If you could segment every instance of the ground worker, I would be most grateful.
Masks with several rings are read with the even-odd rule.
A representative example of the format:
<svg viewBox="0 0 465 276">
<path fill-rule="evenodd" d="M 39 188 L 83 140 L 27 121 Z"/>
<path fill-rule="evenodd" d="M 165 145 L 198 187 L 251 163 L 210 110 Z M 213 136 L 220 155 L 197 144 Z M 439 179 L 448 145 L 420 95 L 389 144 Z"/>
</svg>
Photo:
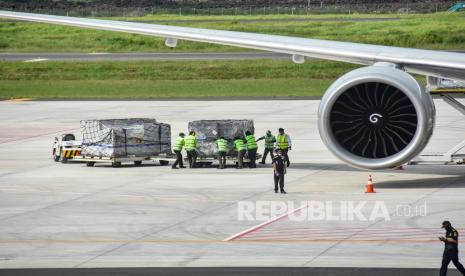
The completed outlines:
<svg viewBox="0 0 465 276">
<path fill-rule="evenodd" d="M 279 189 L 282 194 L 286 194 L 286 192 L 284 189 L 284 176 L 287 172 L 285 164 L 285 158 L 282 153 L 282 149 L 278 149 L 277 151 L 277 155 L 274 157 L 272 162 L 273 166 L 273 171 L 275 188 L 274 189 L 275 193 L 278 193 L 278 187 L 280 188 Z"/>
<path fill-rule="evenodd" d="M 442 261 L 442 265 L 440 271 L 440 276 L 446 276 L 448 267 L 451 260 L 459 272 L 463 275 L 465 275 L 465 269 L 463 265 L 459 262 L 458 255 L 458 233 L 456 229 L 454 229 L 449 221 L 444 221 L 442 224 L 442 228 L 446 229 L 446 233 L 445 237 L 439 237 L 440 241 L 444 242 L 445 246 Z"/>
<path fill-rule="evenodd" d="M 219 163 L 219 169 L 224 169 L 225 167 L 226 161 L 226 157 L 227 153 L 229 150 L 228 146 L 228 142 L 224 137 L 220 137 L 216 142 L 217 146 Z"/>
<path fill-rule="evenodd" d="M 246 152 L 246 146 L 243 139 L 240 137 L 235 137 L 234 140 L 235 150 L 237 151 L 238 155 L 238 164 L 237 168 L 242 170 L 243 166 L 243 159 Z"/>
<path fill-rule="evenodd" d="M 194 131 L 190 131 L 189 135 L 184 139 L 185 143 L 185 147 L 187 154 L 187 155 L 189 162 L 189 166 L 190 168 L 194 168 L 196 167 L 197 149 L 197 140 L 196 135 Z"/>
<path fill-rule="evenodd" d="M 183 164 L 183 157 L 181 153 L 182 150 L 185 145 L 185 139 L 184 141 L 185 134 L 181 132 L 177 138 L 174 145 L 173 150 L 173 151 L 176 155 L 176 161 L 173 163 L 172 168 L 173 169 L 178 169 L 177 167 L 178 163 L 180 168 L 185 168 L 185 166 Z"/>
<path fill-rule="evenodd" d="M 281 150 L 282 154 L 285 158 L 287 163 L 287 167 L 291 166 L 290 165 L 290 161 L 289 158 L 288 153 L 292 148 L 292 143 L 290 137 L 285 133 L 283 128 L 279 128 L 279 133 L 277 137 L 276 146 L 276 148 Z"/>
<path fill-rule="evenodd" d="M 265 164 L 266 158 L 269 152 L 272 160 L 273 160 L 274 156 L 274 152 L 273 154 L 274 149 L 274 145 L 276 141 L 276 137 L 273 135 L 272 134 L 270 130 L 267 130 L 266 134 L 258 139 L 257 138 L 257 142 L 264 139 L 265 141 L 265 147 L 262 159 L 261 164 Z"/>
<path fill-rule="evenodd" d="M 256 141 L 255 137 L 250 131 L 246 131 L 244 140 L 246 143 L 249 160 L 250 160 L 249 165 L 250 168 L 256 168 L 256 155 L 258 147 Z"/>
</svg>

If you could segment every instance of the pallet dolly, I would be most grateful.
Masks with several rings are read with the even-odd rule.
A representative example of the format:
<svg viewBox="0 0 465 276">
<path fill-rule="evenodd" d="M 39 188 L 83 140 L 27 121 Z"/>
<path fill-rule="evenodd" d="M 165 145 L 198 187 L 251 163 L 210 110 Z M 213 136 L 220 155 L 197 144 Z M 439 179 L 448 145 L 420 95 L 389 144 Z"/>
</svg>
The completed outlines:
<svg viewBox="0 0 465 276">
<path fill-rule="evenodd" d="M 411 160 L 408 164 L 412 165 L 424 163 L 437 164 L 461 164 L 465 163 L 465 154 L 458 154 L 465 146 L 465 140 L 464 140 L 446 152 L 442 154 L 423 154 L 416 157 Z M 442 100 L 464 115 L 465 115 L 465 105 L 456 100 L 453 95 L 461 94 L 465 94 L 465 89 L 451 89 L 449 90 L 441 89 L 429 91 L 431 95 L 436 95 L 441 96 Z"/>
</svg>

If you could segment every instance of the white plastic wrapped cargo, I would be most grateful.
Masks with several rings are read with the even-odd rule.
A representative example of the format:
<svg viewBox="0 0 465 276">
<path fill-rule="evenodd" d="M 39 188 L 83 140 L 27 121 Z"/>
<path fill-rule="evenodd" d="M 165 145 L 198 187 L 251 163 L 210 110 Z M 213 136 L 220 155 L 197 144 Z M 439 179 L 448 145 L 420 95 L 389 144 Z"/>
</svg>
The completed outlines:
<svg viewBox="0 0 465 276">
<path fill-rule="evenodd" d="M 233 141 L 235 137 L 243 137 L 246 131 L 250 131 L 254 134 L 254 124 L 253 120 L 245 120 L 206 120 L 192 121 L 188 123 L 188 127 L 189 131 L 195 130 L 198 141 L 197 151 L 200 157 L 211 157 L 216 156 L 217 152 L 216 140 L 220 137 L 224 137 L 228 141 L 229 149 L 228 156 L 235 156 L 234 146 Z"/>
<path fill-rule="evenodd" d="M 140 118 L 132 118 L 130 119 L 87 120 L 81 122 L 81 130 L 83 138 L 81 155 L 89 157 L 127 157 L 129 156 L 142 157 L 156 156 L 162 153 L 171 154 L 171 125 L 158 122 L 154 119 Z"/>
<path fill-rule="evenodd" d="M 432 77 L 428 77 L 427 81 L 428 81 L 427 87 L 428 86 L 428 91 L 443 90 L 461 90 L 465 89 L 465 82 L 461 82 L 459 81 L 441 78 Z"/>
</svg>

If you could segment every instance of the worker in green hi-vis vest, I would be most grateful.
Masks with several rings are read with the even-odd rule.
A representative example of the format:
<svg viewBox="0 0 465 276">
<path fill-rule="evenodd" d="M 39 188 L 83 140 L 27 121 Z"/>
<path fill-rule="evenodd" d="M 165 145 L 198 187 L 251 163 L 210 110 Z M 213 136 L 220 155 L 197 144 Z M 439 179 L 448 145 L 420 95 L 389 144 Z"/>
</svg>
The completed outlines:
<svg viewBox="0 0 465 276">
<path fill-rule="evenodd" d="M 250 161 L 249 163 L 249 167 L 252 168 L 256 168 L 256 153 L 258 148 L 255 137 L 251 132 L 252 131 L 246 131 L 245 134 L 244 140 L 246 143 L 248 156 Z"/>
<path fill-rule="evenodd" d="M 228 146 L 228 142 L 224 137 L 220 137 L 217 141 L 216 139 L 217 149 L 218 151 L 219 169 L 224 169 L 226 164 L 226 157 L 227 153 L 229 150 Z"/>
<path fill-rule="evenodd" d="M 183 164 L 183 159 L 182 154 L 181 152 L 185 145 L 185 141 L 184 139 L 185 135 L 182 131 L 177 138 L 173 147 L 173 151 L 176 155 L 176 161 L 173 163 L 172 168 L 173 169 L 177 169 L 177 168 L 178 163 L 180 168 L 185 168 L 185 166 Z"/>
<path fill-rule="evenodd" d="M 243 140 L 243 138 L 239 137 L 235 137 L 234 140 L 234 144 L 236 152 L 237 150 L 238 156 L 238 164 L 237 169 L 242 169 L 243 167 L 243 159 L 246 152 L 246 146 Z"/>
<path fill-rule="evenodd" d="M 274 145 L 276 141 L 276 137 L 272 134 L 270 130 L 267 130 L 266 134 L 263 136 L 257 139 L 257 142 L 263 140 L 264 138 L 265 142 L 265 147 L 262 159 L 261 164 L 265 164 L 266 158 L 268 154 L 269 153 L 271 157 L 272 161 L 274 157 Z"/>
<path fill-rule="evenodd" d="M 189 135 L 184 139 L 185 143 L 185 147 L 187 154 L 189 162 L 189 167 L 191 168 L 195 168 L 196 166 L 197 152 L 197 140 L 196 135 L 194 131 L 190 131 Z"/>
</svg>

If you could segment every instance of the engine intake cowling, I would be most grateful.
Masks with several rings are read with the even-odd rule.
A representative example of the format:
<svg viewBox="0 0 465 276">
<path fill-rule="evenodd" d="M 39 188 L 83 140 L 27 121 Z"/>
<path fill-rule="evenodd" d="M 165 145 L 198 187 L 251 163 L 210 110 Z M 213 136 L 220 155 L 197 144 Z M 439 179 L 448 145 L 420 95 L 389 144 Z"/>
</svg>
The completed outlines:
<svg viewBox="0 0 465 276">
<path fill-rule="evenodd" d="M 391 168 L 407 162 L 423 150 L 430 138 L 434 127 L 435 111 L 433 102 L 429 94 L 425 92 L 423 87 L 409 74 L 392 66 L 376 65 L 358 69 L 345 74 L 330 86 L 321 101 L 319 111 L 319 129 L 322 140 L 335 155 L 344 161 L 356 167 L 368 169 L 382 169 Z"/>
</svg>

